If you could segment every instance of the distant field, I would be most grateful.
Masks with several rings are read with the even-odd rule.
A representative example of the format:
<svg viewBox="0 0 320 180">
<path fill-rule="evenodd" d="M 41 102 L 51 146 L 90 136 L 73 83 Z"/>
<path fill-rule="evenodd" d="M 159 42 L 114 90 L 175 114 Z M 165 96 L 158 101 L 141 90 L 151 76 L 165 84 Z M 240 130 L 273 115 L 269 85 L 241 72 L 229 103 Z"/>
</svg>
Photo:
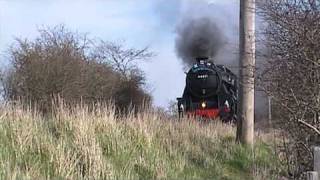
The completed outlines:
<svg viewBox="0 0 320 180">
<path fill-rule="evenodd" d="M 35 112 L 19 106 L 1 106 L 0 113 L 0 179 L 273 179 L 278 175 L 277 160 L 273 155 L 271 147 L 265 142 L 258 140 L 253 150 L 236 144 L 234 138 L 235 128 L 230 125 L 218 123 L 203 124 L 187 120 L 176 121 L 170 120 L 163 115 L 149 110 L 136 116 L 129 114 L 122 117 L 116 117 L 113 108 L 103 106 L 94 108 L 94 112 L 89 112 L 87 107 L 76 107 L 71 110 L 62 106 L 55 107 L 56 113 L 52 116 L 44 117 Z"/>
</svg>

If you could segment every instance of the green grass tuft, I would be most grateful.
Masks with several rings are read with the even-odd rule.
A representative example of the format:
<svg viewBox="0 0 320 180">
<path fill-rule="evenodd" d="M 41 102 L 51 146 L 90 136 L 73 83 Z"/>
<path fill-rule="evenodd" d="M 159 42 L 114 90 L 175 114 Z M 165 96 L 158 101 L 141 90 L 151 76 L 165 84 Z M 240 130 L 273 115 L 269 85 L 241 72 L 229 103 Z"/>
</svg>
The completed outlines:
<svg viewBox="0 0 320 180">
<path fill-rule="evenodd" d="M 235 127 L 217 122 L 204 124 L 188 120 L 176 121 L 167 119 L 163 116 L 150 110 L 135 116 L 130 115 L 122 118 L 116 117 L 112 108 L 108 107 L 101 107 L 93 112 L 88 112 L 86 107 L 69 110 L 61 105 L 52 117 L 43 117 L 35 113 L 17 106 L 10 106 L 2 107 L 0 113 L 0 179 L 124 179 L 231 179 L 271 179 L 276 178 L 278 161 L 272 152 L 272 147 L 258 139 L 253 149 L 235 143 Z"/>
</svg>

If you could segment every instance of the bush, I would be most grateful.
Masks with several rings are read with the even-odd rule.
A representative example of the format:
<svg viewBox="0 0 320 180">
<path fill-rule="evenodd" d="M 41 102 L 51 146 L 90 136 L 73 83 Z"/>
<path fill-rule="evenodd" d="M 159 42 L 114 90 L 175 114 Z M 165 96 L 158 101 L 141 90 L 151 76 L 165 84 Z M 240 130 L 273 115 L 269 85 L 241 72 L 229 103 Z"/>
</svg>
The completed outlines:
<svg viewBox="0 0 320 180">
<path fill-rule="evenodd" d="M 109 47 L 111 43 L 113 48 L 116 44 L 102 41 L 98 44 L 84 35 L 67 30 L 64 26 L 56 26 L 58 27 L 43 29 L 39 29 L 39 37 L 32 41 L 27 40 L 17 39 L 15 44 L 10 48 L 9 53 L 10 60 L 12 67 L 3 80 L 5 96 L 5 100 L 21 100 L 27 103 L 36 104 L 41 108 L 42 112 L 46 112 L 50 111 L 52 103 L 57 96 L 61 97 L 67 102 L 72 104 L 82 101 L 93 103 L 100 101 L 104 102 L 113 100 L 120 109 L 125 109 L 130 106 L 139 108 L 144 102 L 151 103 L 151 96 L 145 91 L 143 87 L 145 80 L 143 73 L 136 67 L 126 61 L 120 56 L 115 56 L 117 53 L 126 52 L 126 57 L 129 58 L 131 63 L 151 57 L 151 54 L 146 50 L 126 49 L 122 46 L 115 50 Z M 101 47 L 104 47 L 103 52 Z M 112 51 L 112 56 L 109 55 Z M 121 69 L 120 67 L 126 67 Z"/>
<path fill-rule="evenodd" d="M 312 169 L 312 147 L 320 144 L 320 63 L 320 33 L 317 32 L 320 28 L 319 20 L 320 16 L 320 0 L 307 1 L 303 0 L 290 1 L 286 0 L 265 0 L 260 7 L 261 12 L 269 27 L 265 29 L 266 45 L 270 49 L 262 78 L 264 90 L 273 98 L 273 105 L 278 122 L 277 126 L 283 130 L 287 140 L 283 152 L 286 156 L 286 162 L 291 178 L 299 178 L 303 173 Z"/>
</svg>

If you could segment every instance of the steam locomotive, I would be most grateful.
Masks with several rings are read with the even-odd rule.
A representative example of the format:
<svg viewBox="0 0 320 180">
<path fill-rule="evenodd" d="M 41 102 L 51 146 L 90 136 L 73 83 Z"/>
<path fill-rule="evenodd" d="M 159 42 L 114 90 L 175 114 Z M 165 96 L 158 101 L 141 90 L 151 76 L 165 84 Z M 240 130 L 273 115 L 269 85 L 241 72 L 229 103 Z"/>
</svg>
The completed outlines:
<svg viewBox="0 0 320 180">
<path fill-rule="evenodd" d="M 229 69 L 223 65 L 217 65 L 213 63 L 207 58 L 197 58 L 197 63 L 187 72 L 186 77 L 186 85 L 183 94 L 181 98 L 177 98 L 178 103 L 178 107 L 179 117 L 186 115 L 199 117 L 207 119 L 215 119 L 219 117 L 223 121 L 228 122 L 232 121 L 236 121 L 237 103 L 238 99 L 237 82 L 237 78 L 235 74 Z"/>
</svg>

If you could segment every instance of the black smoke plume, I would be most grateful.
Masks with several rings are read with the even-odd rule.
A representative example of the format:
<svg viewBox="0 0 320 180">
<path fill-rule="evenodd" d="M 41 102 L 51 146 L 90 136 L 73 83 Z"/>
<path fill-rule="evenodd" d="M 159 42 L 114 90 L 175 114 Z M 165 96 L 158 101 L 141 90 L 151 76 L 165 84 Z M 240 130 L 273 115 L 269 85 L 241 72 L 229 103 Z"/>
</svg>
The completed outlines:
<svg viewBox="0 0 320 180">
<path fill-rule="evenodd" d="M 200 57 L 205 57 L 214 58 L 219 50 L 223 47 L 225 43 L 223 34 L 215 22 L 209 18 L 203 17 L 204 18 L 192 19 L 186 19 L 181 22 L 177 27 L 177 35 L 175 43 L 176 52 L 179 58 L 187 65 L 191 65 L 195 62 L 195 58 Z"/>
</svg>

